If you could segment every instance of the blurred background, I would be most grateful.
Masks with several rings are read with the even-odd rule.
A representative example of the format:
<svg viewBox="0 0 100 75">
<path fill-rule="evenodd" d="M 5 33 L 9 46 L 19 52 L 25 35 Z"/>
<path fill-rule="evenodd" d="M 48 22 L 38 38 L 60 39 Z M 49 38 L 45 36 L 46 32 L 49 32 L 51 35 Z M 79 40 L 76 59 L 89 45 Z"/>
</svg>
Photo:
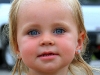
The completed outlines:
<svg viewBox="0 0 100 75">
<path fill-rule="evenodd" d="M 85 25 L 88 35 L 89 39 L 89 43 L 86 50 L 85 54 L 83 56 L 84 60 L 92 66 L 100 68 L 100 0 L 78 0 L 80 1 L 83 13 L 84 21 Z M 13 66 L 14 66 L 15 62 L 15 60 L 12 55 L 10 45 L 9 47 L 8 29 L 9 31 L 8 24 L 9 26 L 8 20 L 9 12 L 11 4 L 11 0 L 0 0 L 0 75 L 11 75 L 11 71 Z M 96 74 L 96 75 L 100 75 L 100 74 Z"/>
</svg>

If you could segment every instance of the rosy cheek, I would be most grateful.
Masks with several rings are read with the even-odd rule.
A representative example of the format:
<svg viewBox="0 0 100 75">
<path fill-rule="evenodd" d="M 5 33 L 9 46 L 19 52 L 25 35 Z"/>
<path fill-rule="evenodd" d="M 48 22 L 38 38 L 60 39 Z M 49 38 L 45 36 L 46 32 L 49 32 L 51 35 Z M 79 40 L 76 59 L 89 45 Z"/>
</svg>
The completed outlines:
<svg viewBox="0 0 100 75">
<path fill-rule="evenodd" d="M 74 55 L 75 53 L 75 47 L 76 49 L 75 42 L 74 41 L 69 39 L 70 40 L 64 39 L 58 39 L 57 42 L 58 40 L 57 44 L 58 42 L 58 46 L 60 50 L 64 55 Z M 62 51 L 63 51 L 64 52 L 62 52 Z"/>
<path fill-rule="evenodd" d="M 21 42 L 19 46 L 20 52 L 20 53 L 22 57 L 26 57 L 27 55 L 27 57 L 31 55 L 35 55 L 33 54 L 36 53 L 37 48 L 36 50 L 37 46 L 37 43 L 35 39 L 35 41 L 31 40 L 24 40 L 22 41 Z"/>
</svg>

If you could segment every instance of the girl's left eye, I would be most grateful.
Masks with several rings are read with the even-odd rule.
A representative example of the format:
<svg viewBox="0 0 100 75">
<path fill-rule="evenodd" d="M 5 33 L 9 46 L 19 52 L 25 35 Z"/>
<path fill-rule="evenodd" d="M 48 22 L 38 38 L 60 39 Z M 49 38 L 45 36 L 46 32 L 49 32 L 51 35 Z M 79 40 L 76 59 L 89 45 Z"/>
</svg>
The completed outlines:
<svg viewBox="0 0 100 75">
<path fill-rule="evenodd" d="M 66 31 L 65 30 L 61 28 L 56 28 L 58 29 L 54 29 L 56 30 L 52 33 L 58 34 L 62 34 Z"/>
<path fill-rule="evenodd" d="M 35 30 L 32 30 L 28 32 L 29 35 L 36 36 L 40 34 L 39 31 Z"/>
</svg>

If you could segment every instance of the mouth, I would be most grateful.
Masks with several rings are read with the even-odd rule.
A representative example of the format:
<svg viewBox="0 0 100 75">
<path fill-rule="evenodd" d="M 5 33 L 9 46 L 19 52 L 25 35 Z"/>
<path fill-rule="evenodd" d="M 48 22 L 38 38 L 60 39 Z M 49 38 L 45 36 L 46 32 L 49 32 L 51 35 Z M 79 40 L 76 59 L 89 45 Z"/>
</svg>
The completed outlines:
<svg viewBox="0 0 100 75">
<path fill-rule="evenodd" d="M 59 56 L 59 54 L 52 52 L 43 52 L 42 54 L 38 55 L 38 59 L 39 58 L 44 61 L 53 60 L 58 56 Z"/>
<path fill-rule="evenodd" d="M 41 54 L 37 56 L 40 57 L 46 57 L 55 56 L 59 55 L 59 54 L 52 52 L 44 52 Z"/>
<path fill-rule="evenodd" d="M 44 53 L 38 56 L 39 57 L 46 57 L 58 55 L 59 54 L 51 53 Z"/>
</svg>

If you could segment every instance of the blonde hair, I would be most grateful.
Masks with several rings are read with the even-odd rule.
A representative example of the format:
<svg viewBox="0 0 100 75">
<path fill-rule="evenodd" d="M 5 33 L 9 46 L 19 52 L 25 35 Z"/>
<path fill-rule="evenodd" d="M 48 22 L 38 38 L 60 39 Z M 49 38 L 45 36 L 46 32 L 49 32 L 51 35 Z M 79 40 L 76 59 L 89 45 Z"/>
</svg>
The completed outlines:
<svg viewBox="0 0 100 75">
<path fill-rule="evenodd" d="M 86 45 L 87 47 L 88 39 L 87 33 L 84 26 L 84 22 L 81 10 L 80 4 L 78 0 L 60 0 L 58 1 L 63 1 L 68 3 L 70 7 L 76 22 L 78 26 L 78 31 L 79 33 L 84 32 L 85 34 L 85 38 L 83 44 L 83 49 L 81 53 L 81 56 L 80 54 L 76 55 L 75 56 L 75 57 L 72 62 L 69 66 L 69 73 L 71 73 L 73 75 L 77 75 L 77 72 L 81 74 L 78 75 L 82 75 L 82 73 L 85 73 L 87 75 L 93 75 L 92 70 L 92 68 L 83 60 L 82 55 L 85 51 Z M 16 46 L 18 46 L 17 43 L 17 16 L 20 5 L 22 1 L 23 0 L 15 0 L 12 2 L 11 11 L 10 9 L 9 24 L 9 30 L 10 28 L 9 33 L 10 43 L 12 47 L 12 49 L 15 55 L 16 55 L 16 51 L 18 47 Z M 28 72 L 28 66 L 27 68 L 21 59 L 17 59 L 17 61 L 14 68 L 13 73 L 13 75 L 14 75 L 17 68 L 19 75 L 21 75 L 21 71 Z"/>
</svg>

